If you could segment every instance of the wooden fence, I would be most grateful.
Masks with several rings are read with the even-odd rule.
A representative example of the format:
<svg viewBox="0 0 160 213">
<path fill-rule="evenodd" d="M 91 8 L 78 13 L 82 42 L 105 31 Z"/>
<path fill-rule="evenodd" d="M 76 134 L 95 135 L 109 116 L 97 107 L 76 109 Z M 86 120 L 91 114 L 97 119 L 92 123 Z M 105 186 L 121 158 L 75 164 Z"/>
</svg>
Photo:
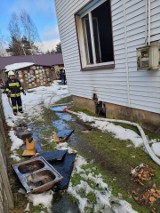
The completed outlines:
<svg viewBox="0 0 160 213">
<path fill-rule="evenodd" d="M 10 209 L 14 207 L 12 194 L 10 185 L 7 173 L 7 167 L 5 151 L 4 146 L 5 148 L 5 143 L 7 142 L 4 130 L 4 126 L 5 120 L 3 112 L 2 101 L 2 93 L 0 89 L 0 213 L 8 213 Z"/>
</svg>

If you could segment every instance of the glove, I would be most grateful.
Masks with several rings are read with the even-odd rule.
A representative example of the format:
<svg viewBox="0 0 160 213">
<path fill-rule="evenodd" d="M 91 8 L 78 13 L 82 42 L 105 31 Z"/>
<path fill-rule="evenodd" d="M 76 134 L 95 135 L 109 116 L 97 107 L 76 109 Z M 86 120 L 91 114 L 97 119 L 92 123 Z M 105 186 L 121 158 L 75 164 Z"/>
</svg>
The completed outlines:
<svg viewBox="0 0 160 213">
<path fill-rule="evenodd" d="M 26 93 L 27 92 L 23 91 L 23 94 L 26 95 Z"/>
</svg>

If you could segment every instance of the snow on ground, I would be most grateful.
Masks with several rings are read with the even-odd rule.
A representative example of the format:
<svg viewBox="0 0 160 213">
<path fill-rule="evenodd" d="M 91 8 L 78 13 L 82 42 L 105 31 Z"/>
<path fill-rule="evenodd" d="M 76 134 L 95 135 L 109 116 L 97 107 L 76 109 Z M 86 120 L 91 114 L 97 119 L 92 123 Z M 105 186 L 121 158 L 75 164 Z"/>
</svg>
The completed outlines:
<svg viewBox="0 0 160 213">
<path fill-rule="evenodd" d="M 96 212 L 100 212 L 113 213 L 113 209 L 115 213 L 135 213 L 137 212 L 133 210 L 131 205 L 127 202 L 118 198 L 113 196 L 111 190 L 108 185 L 104 182 L 101 174 L 95 174 L 95 172 L 96 168 L 94 166 L 91 170 L 90 168 L 85 170 L 81 167 L 84 165 L 88 165 L 85 159 L 81 156 L 77 154 L 74 165 L 74 169 L 72 173 L 72 176 L 74 176 L 74 174 L 80 174 L 80 175 L 82 179 L 79 185 L 78 183 L 75 187 L 72 183 L 72 178 L 71 179 L 67 192 L 69 193 L 79 201 L 79 206 L 81 213 L 86 212 L 85 209 L 87 207 L 95 210 L 93 211 Z M 86 195 L 90 193 L 92 193 L 95 195 L 96 203 L 92 203 L 88 200 L 86 196 L 81 196 L 82 191 Z M 64 149 L 69 148 L 66 142 L 61 144 L 58 144 L 56 148 L 60 150 L 60 149 Z M 97 189 L 91 187 L 88 182 L 94 182 L 97 187 Z M 70 153 L 76 151 L 71 148 L 70 149 Z"/>
<path fill-rule="evenodd" d="M 18 149 L 19 149 L 22 144 L 23 144 L 23 140 L 20 139 L 16 136 L 14 131 L 12 130 L 10 130 L 9 135 L 12 142 L 11 151 Z"/>
<path fill-rule="evenodd" d="M 159 157 L 160 157 L 160 142 L 155 142 L 157 143 L 153 143 L 151 147 L 154 153 Z"/>
<path fill-rule="evenodd" d="M 64 97 L 69 96 L 68 90 L 66 85 L 63 86 L 58 84 L 56 80 L 51 86 L 46 86 L 48 87 L 42 86 L 33 89 L 29 89 L 26 96 L 22 94 L 22 96 L 21 94 L 22 99 L 24 114 L 20 114 L 20 113 L 16 116 L 13 115 L 11 106 L 10 105 L 8 102 L 8 99 L 6 95 L 4 94 L 3 93 L 2 98 L 3 104 L 5 117 L 7 122 L 8 126 L 13 127 L 15 126 L 15 122 L 19 119 L 24 119 L 22 118 L 28 116 L 26 117 L 40 116 L 41 110 L 42 112 L 42 107 L 44 106 L 48 108 L 52 104 Z"/>
<path fill-rule="evenodd" d="M 28 200 L 33 203 L 34 206 L 37 206 L 41 204 L 42 205 L 49 210 L 47 211 L 50 212 L 51 205 L 53 198 L 53 194 L 54 194 L 52 190 L 51 190 L 38 194 L 29 194 L 28 196 Z"/>
<path fill-rule="evenodd" d="M 139 146 L 143 145 L 143 141 L 141 137 L 135 132 L 129 129 L 124 128 L 120 126 L 114 124 L 103 120 L 97 120 L 97 118 L 90 116 L 89 116 L 84 113 L 80 112 L 79 114 L 79 118 L 83 120 L 85 122 L 90 122 L 92 126 L 97 128 L 103 131 L 103 132 L 107 131 L 113 134 L 115 138 L 117 138 L 121 140 L 130 140 L 136 148 L 137 147 L 141 147 Z"/>
<path fill-rule="evenodd" d="M 81 167 L 87 164 L 86 160 L 81 156 L 77 155 L 74 166 L 73 176 L 76 173 L 81 175 L 82 180 L 81 180 L 79 185 L 73 186 L 72 181 L 69 186 L 68 192 L 74 196 L 79 200 L 79 206 L 82 212 L 84 212 L 84 208 L 87 206 L 95 209 L 95 213 L 103 209 L 104 209 L 104 212 L 113 212 L 121 213 L 121 212 L 125 213 L 129 212 L 131 213 L 135 213 L 130 204 L 125 201 L 112 196 L 111 190 L 106 183 L 104 183 L 102 178 L 100 174 L 98 175 L 94 173 L 94 169 L 86 171 Z M 52 85 L 47 87 L 43 86 L 36 88 L 28 90 L 28 91 L 26 96 L 22 95 L 24 114 L 19 114 L 16 116 L 13 115 L 12 110 L 8 102 L 7 96 L 3 93 L 2 99 L 5 117 L 7 122 L 8 126 L 12 127 L 16 126 L 16 121 L 21 120 L 35 116 L 40 116 L 36 119 L 41 119 L 40 115 L 43 106 L 49 108 L 51 104 L 55 103 L 55 102 L 64 97 L 69 96 L 67 85 L 63 86 L 59 85 L 56 81 Z M 132 131 L 105 121 L 101 121 L 97 120 L 93 117 L 87 115 L 83 113 L 79 113 L 79 117 L 85 121 L 91 122 L 93 126 L 97 127 L 103 131 L 107 131 L 112 133 L 118 138 L 124 140 L 128 140 L 132 141 L 135 147 L 142 145 L 142 139 L 136 133 Z M 52 191 L 50 191 L 43 193 L 39 194 L 29 195 L 28 198 L 29 202 L 32 202 L 34 206 L 41 204 L 48 208 L 48 213 L 50 208 L 52 199 L 54 195 Z M 20 159 L 16 151 L 23 143 L 15 134 L 12 128 L 9 132 L 10 137 L 12 142 L 11 149 L 12 153 L 10 157 L 14 158 L 15 160 L 19 161 Z M 93 206 L 93 204 L 89 202 L 86 197 L 81 197 L 79 193 L 80 190 L 84 190 L 86 192 L 94 192 L 96 199 L 97 203 Z M 71 152 L 76 152 L 70 148 L 67 143 L 57 144 L 57 149 L 67 149 Z M 95 190 L 88 184 L 88 180 L 95 182 L 100 190 Z"/>
</svg>

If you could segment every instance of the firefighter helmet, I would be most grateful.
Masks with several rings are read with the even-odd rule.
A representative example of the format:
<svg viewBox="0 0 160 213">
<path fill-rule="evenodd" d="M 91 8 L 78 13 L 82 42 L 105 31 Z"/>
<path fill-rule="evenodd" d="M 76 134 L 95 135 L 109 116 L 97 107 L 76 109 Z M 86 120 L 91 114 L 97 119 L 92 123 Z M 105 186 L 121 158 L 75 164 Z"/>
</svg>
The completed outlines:
<svg viewBox="0 0 160 213">
<path fill-rule="evenodd" d="M 12 70 L 8 72 L 8 76 L 12 76 L 16 74 L 14 73 Z"/>
</svg>

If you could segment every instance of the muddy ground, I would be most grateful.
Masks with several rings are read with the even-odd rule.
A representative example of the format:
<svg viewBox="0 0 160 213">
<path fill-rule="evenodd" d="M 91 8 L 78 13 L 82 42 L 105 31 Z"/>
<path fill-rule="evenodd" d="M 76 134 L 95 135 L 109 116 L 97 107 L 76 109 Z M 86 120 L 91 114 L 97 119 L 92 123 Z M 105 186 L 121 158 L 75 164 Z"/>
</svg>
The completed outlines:
<svg viewBox="0 0 160 213">
<path fill-rule="evenodd" d="M 132 204 L 134 210 L 136 210 L 141 213 L 160 212 L 160 205 L 159 199 L 152 205 L 137 202 L 134 195 L 135 191 L 139 193 L 139 197 L 145 191 L 150 188 L 155 184 L 156 184 L 157 189 L 160 189 L 160 171 L 159 166 L 155 164 L 142 148 L 135 148 L 132 146 L 130 141 L 124 141 L 114 138 L 114 136 L 107 132 L 103 133 L 99 130 L 91 127 L 90 124 L 84 123 L 74 116 L 72 120 L 65 121 L 67 125 L 74 129 L 74 133 L 68 141 L 69 145 L 78 151 L 82 156 L 86 158 L 89 165 L 95 166 L 98 172 L 102 174 L 105 181 L 112 187 L 112 191 L 114 195 L 118 196 Z M 53 125 L 53 121 L 59 120 L 55 112 L 51 110 L 44 109 L 43 117 L 44 121 L 40 122 L 35 118 L 29 121 L 24 121 L 34 126 L 39 134 L 44 150 L 55 150 L 55 144 L 48 144 L 48 139 L 52 137 L 54 130 L 58 129 Z M 18 189 L 22 186 L 21 185 L 11 166 L 15 162 L 9 158 L 10 154 L 10 142 L 6 148 L 8 159 L 8 171 L 13 193 L 15 202 L 15 209 L 10 211 L 13 213 L 22 213 L 27 205 L 27 200 L 23 194 L 18 193 Z M 53 204 L 53 208 L 52 209 L 54 213 L 64 213 L 67 207 L 70 212 L 80 212 L 78 208 L 77 201 L 72 197 L 68 196 L 67 191 L 63 192 L 58 192 Z M 133 181 L 130 173 L 132 168 L 134 168 L 142 163 L 145 163 L 155 171 L 155 176 L 149 181 L 147 181 L 142 185 Z M 35 213 L 40 213 L 43 208 L 31 206 L 30 212 Z M 150 138 L 158 137 L 158 136 L 147 131 L 146 131 Z M 23 150 L 19 150 L 19 155 L 21 156 Z M 75 182 L 74 177 L 71 181 Z M 79 109 L 73 108 L 76 110 L 81 110 Z M 63 101 L 66 103 L 65 98 Z M 87 212 L 93 212 L 92 210 Z M 132 128 L 128 126 L 127 128 Z"/>
</svg>

